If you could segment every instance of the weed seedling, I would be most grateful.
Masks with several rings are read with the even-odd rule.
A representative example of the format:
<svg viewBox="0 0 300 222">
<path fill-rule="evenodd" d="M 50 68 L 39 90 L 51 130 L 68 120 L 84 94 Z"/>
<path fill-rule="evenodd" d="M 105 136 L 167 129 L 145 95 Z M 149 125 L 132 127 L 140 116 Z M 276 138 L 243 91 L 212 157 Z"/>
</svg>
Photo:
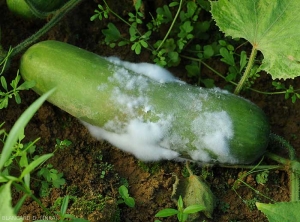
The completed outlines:
<svg viewBox="0 0 300 222">
<path fill-rule="evenodd" d="M 64 140 L 56 139 L 56 143 L 55 148 L 58 149 L 63 149 L 69 147 L 72 143 L 71 141 L 66 139 Z"/>
<path fill-rule="evenodd" d="M 2 89 L 0 89 L 0 109 L 7 108 L 9 100 L 10 99 L 14 97 L 17 104 L 20 104 L 21 102 L 21 98 L 19 92 L 23 90 L 27 90 L 31 88 L 35 85 L 35 82 L 33 81 L 26 81 L 21 84 L 20 83 L 21 77 L 18 72 L 15 78 L 11 81 L 10 86 L 13 89 L 9 89 L 7 83 L 6 78 L 3 76 L 2 75 L 0 79 L 1 81 L 1 85 Z"/>
<path fill-rule="evenodd" d="M 119 187 L 119 193 L 122 199 L 118 200 L 118 204 L 124 203 L 128 206 L 133 208 L 135 206 L 135 202 L 134 198 L 130 197 L 130 195 L 129 195 L 127 187 L 124 185 L 123 185 Z"/>
<path fill-rule="evenodd" d="M 41 168 L 37 173 L 38 177 L 45 179 L 41 181 L 40 196 L 43 197 L 48 196 L 51 187 L 59 188 L 65 184 L 65 180 L 63 177 L 63 173 L 59 173 L 56 169 L 54 169 L 52 164 L 47 164 L 46 166 Z"/>
<path fill-rule="evenodd" d="M 268 180 L 269 172 L 270 171 L 267 170 L 263 171 L 257 174 L 256 177 L 256 182 L 260 184 L 265 184 Z"/>
<path fill-rule="evenodd" d="M 177 218 L 179 222 L 183 222 L 187 220 L 189 214 L 192 214 L 205 210 L 205 207 L 201 205 L 191 205 L 185 208 L 184 208 L 183 204 L 183 200 L 181 196 L 180 195 L 177 204 L 177 208 L 179 209 L 168 208 L 161 210 L 154 216 L 157 217 L 169 217 L 175 215 L 177 215 Z M 160 222 L 160 220 L 155 220 L 155 222 Z"/>
<path fill-rule="evenodd" d="M 66 195 L 62 200 L 61 208 L 60 211 L 56 212 L 60 219 L 56 221 L 61 222 L 66 221 L 66 219 L 71 219 L 71 221 L 82 222 L 88 222 L 88 220 L 76 218 L 75 216 L 71 214 L 67 214 L 68 205 L 69 201 L 69 195 Z"/>
</svg>

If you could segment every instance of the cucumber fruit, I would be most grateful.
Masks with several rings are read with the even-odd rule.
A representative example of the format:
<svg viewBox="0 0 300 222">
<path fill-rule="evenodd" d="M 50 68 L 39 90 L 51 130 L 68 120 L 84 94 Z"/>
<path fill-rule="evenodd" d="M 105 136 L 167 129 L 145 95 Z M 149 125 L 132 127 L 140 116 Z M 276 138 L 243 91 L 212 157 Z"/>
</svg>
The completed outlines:
<svg viewBox="0 0 300 222">
<path fill-rule="evenodd" d="M 35 11 L 42 13 L 40 14 L 46 14 L 52 12 L 56 10 L 66 3 L 69 0 L 28 0 L 29 5 L 25 0 L 6 0 L 7 5 L 10 11 L 22 17 L 27 18 L 36 18 L 35 14 L 34 10 Z M 30 8 L 33 7 L 34 11 Z"/>
<path fill-rule="evenodd" d="M 207 89 L 193 86 L 184 83 L 173 77 L 165 70 L 155 65 L 146 63 L 136 64 L 122 61 L 115 58 L 106 58 L 65 43 L 50 40 L 35 44 L 28 49 L 21 58 L 20 73 L 26 81 L 36 80 L 34 91 L 41 95 L 53 88 L 57 89 L 47 100 L 82 121 L 87 127 L 93 136 L 99 139 L 103 138 L 122 150 L 132 153 L 141 160 L 152 161 L 163 159 L 188 159 L 201 162 L 233 164 L 246 164 L 251 163 L 263 155 L 266 151 L 269 139 L 270 128 L 266 116 L 258 106 L 243 98 L 217 88 Z"/>
</svg>

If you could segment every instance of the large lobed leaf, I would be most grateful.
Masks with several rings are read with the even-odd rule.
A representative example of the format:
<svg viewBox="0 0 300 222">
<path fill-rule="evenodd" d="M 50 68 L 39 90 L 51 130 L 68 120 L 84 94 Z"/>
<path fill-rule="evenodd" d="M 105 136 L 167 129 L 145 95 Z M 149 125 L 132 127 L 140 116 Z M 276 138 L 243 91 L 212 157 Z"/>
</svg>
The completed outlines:
<svg viewBox="0 0 300 222">
<path fill-rule="evenodd" d="M 299 221 L 300 215 L 300 210 L 299 212 L 300 206 L 300 201 L 295 201 L 297 202 L 280 202 L 273 204 L 269 204 L 261 203 L 257 202 L 256 204 L 257 208 L 261 211 L 266 215 L 270 222 L 292 222 Z"/>
<path fill-rule="evenodd" d="M 261 68 L 272 75 L 272 79 L 281 78 L 285 79 L 300 76 L 300 18 L 299 14 L 300 8 L 300 0 L 220 0 L 211 2 L 211 12 L 214 19 L 222 32 L 234 38 L 243 38 L 250 42 L 256 49 L 262 52 L 264 57 Z"/>
</svg>

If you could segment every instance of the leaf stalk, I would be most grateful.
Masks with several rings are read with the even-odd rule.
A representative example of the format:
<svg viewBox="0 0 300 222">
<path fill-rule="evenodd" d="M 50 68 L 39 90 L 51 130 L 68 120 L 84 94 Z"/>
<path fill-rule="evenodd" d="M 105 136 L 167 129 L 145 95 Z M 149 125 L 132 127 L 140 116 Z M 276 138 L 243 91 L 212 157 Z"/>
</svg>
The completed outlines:
<svg viewBox="0 0 300 222">
<path fill-rule="evenodd" d="M 252 68 L 254 64 L 255 58 L 257 53 L 257 49 L 254 47 L 253 47 L 251 52 L 247 66 L 245 71 L 243 75 L 235 89 L 234 94 L 239 94 L 248 78 L 249 78 L 251 71 Z"/>
</svg>

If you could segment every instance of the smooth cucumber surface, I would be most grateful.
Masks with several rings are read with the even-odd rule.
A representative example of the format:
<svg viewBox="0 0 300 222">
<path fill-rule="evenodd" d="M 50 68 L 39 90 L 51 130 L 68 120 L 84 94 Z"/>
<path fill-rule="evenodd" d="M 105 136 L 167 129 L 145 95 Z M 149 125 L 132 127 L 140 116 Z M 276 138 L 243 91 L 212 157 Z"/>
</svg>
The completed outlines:
<svg viewBox="0 0 300 222">
<path fill-rule="evenodd" d="M 29 6 L 25 1 L 26 0 L 6 0 L 7 5 L 11 12 L 12 12 L 22 17 L 27 18 L 35 18 L 34 14 L 31 10 Z M 51 12 L 59 8 L 69 0 L 29 0 L 29 2 L 36 10 L 40 12 L 45 13 Z"/>
<path fill-rule="evenodd" d="M 17 15 L 22 17 L 25 18 L 29 19 L 30 18 L 34 18 L 34 16 L 30 9 L 30 8 L 24 0 L 6 0 L 7 5 L 10 11 Z"/>
<path fill-rule="evenodd" d="M 143 160 L 152 160 L 180 158 L 190 159 L 203 162 L 212 162 L 232 164 L 247 164 L 256 160 L 265 153 L 268 143 L 270 130 L 268 121 L 265 115 L 259 107 L 245 99 L 217 88 L 211 89 L 200 88 L 186 84 L 176 80 L 164 83 L 129 70 L 117 63 L 110 62 L 105 58 L 71 45 L 55 41 L 45 41 L 36 44 L 29 48 L 22 57 L 20 67 L 20 72 L 25 80 L 36 80 L 34 91 L 41 95 L 56 86 L 56 92 L 47 100 L 84 122 L 95 137 L 102 137 L 121 149 L 132 153 L 137 157 Z"/>
</svg>

